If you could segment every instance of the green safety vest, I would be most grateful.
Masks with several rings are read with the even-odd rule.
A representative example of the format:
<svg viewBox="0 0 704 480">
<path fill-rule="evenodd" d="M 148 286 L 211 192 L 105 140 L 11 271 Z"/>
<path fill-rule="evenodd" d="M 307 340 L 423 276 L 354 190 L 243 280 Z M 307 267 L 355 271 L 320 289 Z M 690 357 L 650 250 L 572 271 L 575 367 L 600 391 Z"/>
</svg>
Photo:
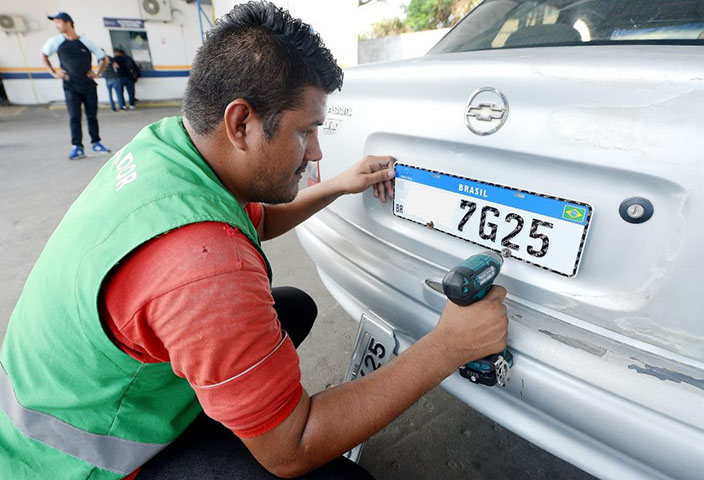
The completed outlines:
<svg viewBox="0 0 704 480">
<path fill-rule="evenodd" d="M 114 345 L 102 328 L 98 311 L 98 298 L 102 282 L 113 267 L 138 246 L 163 233 L 190 223 L 209 221 L 225 222 L 242 231 L 262 254 L 256 230 L 242 206 L 222 184 L 198 152 L 185 131 L 180 117 L 170 117 L 148 126 L 108 161 L 68 211 L 31 271 L 10 320 L 0 359 L 0 479 L 44 478 L 122 478 L 140 466 L 180 435 L 202 410 L 188 381 L 175 375 L 169 363 L 145 364 L 131 358 Z"/>
</svg>

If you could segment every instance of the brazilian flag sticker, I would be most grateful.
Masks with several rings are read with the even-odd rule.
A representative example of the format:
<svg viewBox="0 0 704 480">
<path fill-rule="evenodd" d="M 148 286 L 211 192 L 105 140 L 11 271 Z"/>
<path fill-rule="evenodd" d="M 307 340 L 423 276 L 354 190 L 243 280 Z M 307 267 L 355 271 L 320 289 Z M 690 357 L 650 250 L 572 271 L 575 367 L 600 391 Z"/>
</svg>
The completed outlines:
<svg viewBox="0 0 704 480">
<path fill-rule="evenodd" d="M 587 211 L 585 208 L 580 207 L 572 205 L 565 205 L 563 211 L 562 218 L 566 220 L 571 221 L 578 223 L 582 223 L 585 219 Z"/>
</svg>

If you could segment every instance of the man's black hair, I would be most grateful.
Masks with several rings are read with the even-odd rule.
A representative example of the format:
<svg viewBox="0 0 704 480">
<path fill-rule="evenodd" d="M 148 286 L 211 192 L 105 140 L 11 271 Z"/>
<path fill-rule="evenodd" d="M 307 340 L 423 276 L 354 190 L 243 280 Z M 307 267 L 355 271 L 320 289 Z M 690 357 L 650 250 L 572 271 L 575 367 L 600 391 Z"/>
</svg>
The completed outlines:
<svg viewBox="0 0 704 480">
<path fill-rule="evenodd" d="M 328 94 L 342 87 L 343 73 L 331 53 L 324 45 L 319 35 L 299 19 L 295 19 L 285 10 L 265 1 L 251 1 L 236 6 L 227 14 L 220 18 L 195 56 L 183 100 L 183 114 L 197 134 L 208 134 L 223 121 L 224 111 L 229 103 L 238 98 L 246 99 L 264 122 L 264 130 L 270 140 L 276 132 L 280 118 L 284 111 L 294 109 L 298 106 L 305 86 L 320 88 Z"/>
</svg>

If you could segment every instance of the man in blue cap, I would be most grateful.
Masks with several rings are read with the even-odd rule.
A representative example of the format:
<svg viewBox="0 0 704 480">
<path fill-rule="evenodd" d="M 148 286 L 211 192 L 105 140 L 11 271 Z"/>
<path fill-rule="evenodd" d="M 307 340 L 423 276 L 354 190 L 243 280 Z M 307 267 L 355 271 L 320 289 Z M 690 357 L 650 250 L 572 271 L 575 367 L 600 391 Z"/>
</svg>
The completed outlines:
<svg viewBox="0 0 704 480">
<path fill-rule="evenodd" d="M 103 52 L 96 44 L 84 37 L 76 34 L 72 18 L 66 12 L 60 12 L 53 16 L 48 16 L 55 24 L 60 34 L 49 39 L 42 48 L 42 56 L 45 64 L 53 77 L 62 79 L 67 108 L 69 112 L 72 148 L 67 159 L 72 160 L 85 157 L 82 141 L 81 114 L 81 104 L 84 104 L 92 145 L 92 151 L 98 153 L 110 153 L 109 149 L 100 142 L 99 129 L 97 117 L 97 84 L 94 79 L 100 77 L 107 65 L 107 59 Z M 57 72 L 52 65 L 48 57 L 57 52 L 60 61 L 61 71 Z M 100 63 L 97 73 L 92 70 L 92 53 Z"/>
</svg>

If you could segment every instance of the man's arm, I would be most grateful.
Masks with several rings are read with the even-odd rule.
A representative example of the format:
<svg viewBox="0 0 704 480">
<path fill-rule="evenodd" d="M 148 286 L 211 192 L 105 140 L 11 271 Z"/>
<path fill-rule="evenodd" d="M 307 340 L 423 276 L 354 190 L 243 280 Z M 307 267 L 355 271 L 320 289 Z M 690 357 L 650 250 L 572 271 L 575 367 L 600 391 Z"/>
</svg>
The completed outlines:
<svg viewBox="0 0 704 480">
<path fill-rule="evenodd" d="M 96 44 L 90 40 L 82 36 L 78 38 L 85 47 L 93 54 L 100 63 L 97 73 L 92 71 L 92 69 L 85 73 L 89 78 L 97 78 L 101 76 L 105 69 L 107 65 L 107 55 L 105 55 L 103 50 Z"/>
<path fill-rule="evenodd" d="M 64 71 L 57 72 L 51 63 L 48 56 L 42 52 L 42 58 L 44 63 L 52 76 L 53 77 L 58 79 L 67 80 L 70 78 Z"/>
<path fill-rule="evenodd" d="M 268 240 L 276 237 L 290 230 L 331 203 L 341 195 L 351 193 L 360 193 L 373 185 L 375 195 L 385 202 L 387 196 L 391 197 L 393 190 L 391 180 L 394 174 L 393 165 L 393 158 L 388 156 L 367 156 L 347 170 L 338 176 L 302 190 L 292 202 L 279 205 L 265 205 L 264 214 L 258 230 L 261 240 Z"/>
<path fill-rule="evenodd" d="M 100 77 L 104 71 L 107 65 L 107 61 L 108 61 L 106 56 L 103 56 L 97 72 L 95 72 L 91 69 L 85 74 L 90 78 L 94 79 Z"/>
<path fill-rule="evenodd" d="M 464 363 L 503 350 L 506 344 L 508 322 L 504 304 L 506 290 L 495 285 L 484 300 L 467 307 L 460 307 L 448 302 L 437 327 L 391 362 L 369 375 L 324 391 L 311 397 L 304 391 L 296 408 L 286 420 L 274 429 L 260 436 L 242 439 L 244 443 L 263 466 L 275 475 L 287 478 L 301 475 L 325 464 L 365 440 L 385 426 Z"/>
<path fill-rule="evenodd" d="M 107 56 L 104 56 L 98 70 L 97 75 L 98 77 L 102 76 L 102 75 L 106 68 L 108 63 L 108 59 Z"/>
<path fill-rule="evenodd" d="M 46 41 L 42 48 L 42 58 L 43 62 L 53 77 L 58 79 L 69 80 L 69 76 L 63 71 L 57 72 L 49 60 L 49 56 L 57 52 L 58 48 L 65 39 L 62 35 L 58 35 L 51 38 Z"/>
</svg>

